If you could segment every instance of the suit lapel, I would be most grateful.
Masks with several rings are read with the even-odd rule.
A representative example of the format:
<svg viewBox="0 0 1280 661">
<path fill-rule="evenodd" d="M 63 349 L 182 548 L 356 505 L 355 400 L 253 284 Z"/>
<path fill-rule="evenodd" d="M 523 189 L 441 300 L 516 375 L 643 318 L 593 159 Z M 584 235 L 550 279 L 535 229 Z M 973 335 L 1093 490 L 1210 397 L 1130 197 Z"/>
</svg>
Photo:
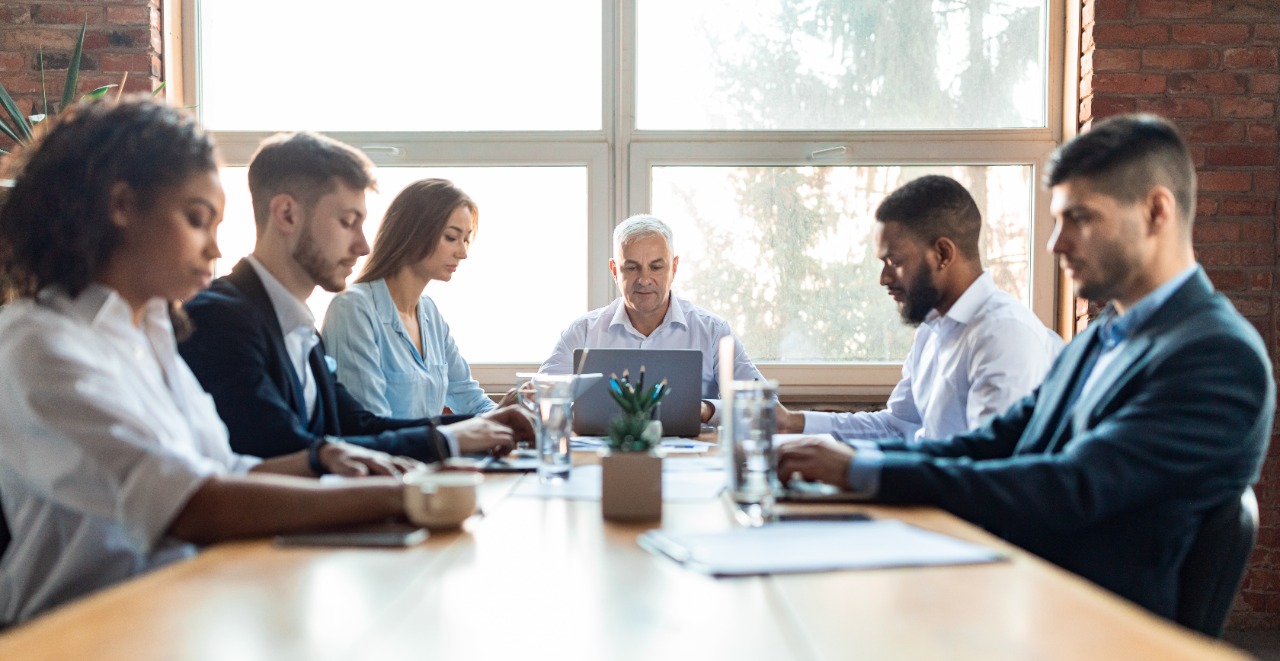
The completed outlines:
<svg viewBox="0 0 1280 661">
<path fill-rule="evenodd" d="M 1202 270 L 1197 270 L 1145 323 L 1133 331 L 1133 335 L 1125 343 L 1119 355 L 1107 366 L 1106 374 L 1100 374 L 1087 396 L 1082 398 L 1075 410 L 1073 427 L 1078 430 L 1088 429 L 1092 424 L 1092 419 L 1112 401 L 1145 363 L 1145 358 L 1160 341 L 1169 326 L 1183 322 L 1187 316 L 1207 305 L 1213 294 L 1213 287 Z"/>
<path fill-rule="evenodd" d="M 1182 322 L 1188 315 L 1205 306 L 1213 295 L 1213 289 L 1202 269 L 1198 271 L 1174 293 L 1126 342 L 1119 355 L 1107 366 L 1105 374 L 1100 374 L 1088 393 L 1083 393 L 1069 412 L 1062 410 L 1065 399 L 1071 391 L 1065 387 L 1055 390 L 1058 399 L 1042 401 L 1053 401 L 1054 415 L 1045 418 L 1043 427 L 1028 430 L 1019 447 L 1019 452 L 1033 451 L 1037 452 L 1056 451 L 1076 434 L 1091 428 L 1093 415 L 1108 406 L 1145 362 L 1144 358 L 1158 345 L 1168 326 Z M 1100 324 L 1093 324 L 1067 348 L 1074 365 L 1070 371 L 1075 377 L 1082 365 L 1088 347 L 1098 333 Z M 1073 381 L 1064 379 L 1059 385 L 1069 386 Z"/>
<path fill-rule="evenodd" d="M 1150 335 L 1138 335 L 1126 341 L 1119 354 L 1105 367 L 1106 371 L 1098 375 L 1088 392 L 1082 394 L 1072 412 L 1073 424 L 1074 429 L 1083 429 L 1088 427 L 1095 411 L 1099 410 L 1105 403 L 1111 401 L 1119 390 L 1131 377 L 1133 372 L 1141 366 L 1142 360 L 1150 350 L 1153 342 Z"/>
<path fill-rule="evenodd" d="M 1069 417 L 1065 407 L 1083 368 L 1085 360 L 1098 332 L 1097 324 L 1092 324 L 1068 344 L 1058 362 L 1058 368 L 1052 371 L 1041 386 L 1036 408 L 1016 450 L 1016 454 L 1043 452 L 1053 439 L 1059 437 Z"/>
<path fill-rule="evenodd" d="M 241 259 L 225 279 L 237 288 L 246 299 L 254 305 L 262 316 L 264 325 L 272 331 L 266 333 L 278 363 L 277 368 L 285 377 L 281 386 L 285 392 L 284 396 L 292 401 L 302 420 L 308 420 L 309 416 L 303 394 L 303 386 L 290 361 L 288 352 L 284 342 L 283 334 L 279 327 L 278 316 L 262 283 L 252 265 Z"/>
<path fill-rule="evenodd" d="M 335 380 L 334 375 L 331 371 L 322 339 L 312 350 L 309 356 L 310 365 L 316 380 L 317 394 L 317 404 L 316 419 L 322 422 L 320 433 L 339 434 L 339 427 Z"/>
</svg>

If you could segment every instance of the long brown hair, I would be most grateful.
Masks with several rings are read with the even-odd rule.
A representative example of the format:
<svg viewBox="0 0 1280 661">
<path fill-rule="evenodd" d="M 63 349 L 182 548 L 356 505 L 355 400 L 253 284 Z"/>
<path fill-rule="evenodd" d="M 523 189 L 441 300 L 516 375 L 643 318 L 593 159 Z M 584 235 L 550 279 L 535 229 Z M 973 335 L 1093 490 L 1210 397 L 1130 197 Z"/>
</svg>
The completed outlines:
<svg viewBox="0 0 1280 661">
<path fill-rule="evenodd" d="M 478 229 L 479 217 L 477 205 L 468 195 L 448 180 L 432 178 L 413 182 L 398 194 L 388 208 L 376 235 L 372 249 L 357 282 L 367 282 L 386 278 L 396 273 L 405 265 L 421 260 L 431 254 L 437 247 L 446 227 L 448 219 L 457 208 L 465 206 L 471 211 L 473 219 L 473 235 Z"/>
</svg>

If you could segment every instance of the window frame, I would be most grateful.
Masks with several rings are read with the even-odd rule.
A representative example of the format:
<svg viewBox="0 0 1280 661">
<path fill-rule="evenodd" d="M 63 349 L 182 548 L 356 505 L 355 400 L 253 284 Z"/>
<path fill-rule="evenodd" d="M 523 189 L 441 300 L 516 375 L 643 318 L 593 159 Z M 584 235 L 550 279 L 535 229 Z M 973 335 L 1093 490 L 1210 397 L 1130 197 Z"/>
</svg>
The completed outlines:
<svg viewBox="0 0 1280 661">
<path fill-rule="evenodd" d="M 637 0 L 602 0 L 602 130 L 596 131 L 370 132 L 328 132 L 332 137 L 361 148 L 377 166 L 582 166 L 588 172 L 588 271 L 586 278 L 589 310 L 608 304 L 617 294 L 607 268 L 612 230 L 623 217 L 649 211 L 652 168 L 673 165 L 744 166 L 881 165 L 1027 165 L 1038 182 L 1044 157 L 1076 129 L 1075 89 L 1063 83 L 1078 78 L 1078 44 L 1066 38 L 1067 31 L 1078 27 L 1079 0 L 1049 0 L 1047 10 L 1046 127 L 1029 129 L 918 131 L 654 131 L 635 127 Z M 900 378 L 900 362 L 884 363 L 765 363 L 758 366 L 767 377 L 779 380 L 787 399 L 833 396 L 872 400 L 885 398 Z M 1069 338 L 1072 298 L 1053 257 L 1044 248 L 1052 229 L 1047 192 L 1033 185 L 1030 232 L 1030 301 L 1033 312 L 1048 325 Z M 180 103 L 198 108 L 201 93 L 198 71 L 201 33 L 197 0 L 166 0 L 167 52 L 179 54 L 166 60 L 166 77 L 176 82 L 168 94 Z M 227 165 L 246 165 L 258 143 L 273 132 L 214 132 Z M 504 391 L 513 385 L 515 372 L 537 369 L 538 363 L 472 363 L 473 376 L 489 391 Z M 844 153 L 816 152 L 844 146 Z"/>
</svg>

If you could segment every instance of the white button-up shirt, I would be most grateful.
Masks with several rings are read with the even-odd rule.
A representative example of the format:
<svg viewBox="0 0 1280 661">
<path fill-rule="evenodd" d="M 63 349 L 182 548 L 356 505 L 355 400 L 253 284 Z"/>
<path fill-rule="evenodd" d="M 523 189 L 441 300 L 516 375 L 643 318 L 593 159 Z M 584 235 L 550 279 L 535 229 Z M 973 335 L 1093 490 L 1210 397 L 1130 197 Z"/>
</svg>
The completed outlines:
<svg viewBox="0 0 1280 661">
<path fill-rule="evenodd" d="M 319 342 L 319 337 L 315 329 L 315 318 L 309 307 L 296 299 L 288 289 L 253 256 L 249 255 L 244 258 L 253 268 L 261 281 L 277 316 L 281 329 L 285 346 L 296 375 L 303 386 L 303 396 L 309 417 L 314 416 L 318 394 L 316 381 L 309 364 L 309 353 Z"/>
<path fill-rule="evenodd" d="M 0 500 L 14 539 L 0 562 L 0 623 L 22 621 L 54 606 L 194 552 L 191 545 L 165 537 L 167 529 L 192 495 L 211 474 L 247 472 L 259 460 L 234 454 L 214 404 L 177 353 L 166 302 L 157 299 L 147 304 L 140 328 L 133 325 L 130 307 L 113 291 L 94 284 L 74 299 L 47 290 L 38 299 L 14 302 L 0 310 L 0 437 Z"/>
<path fill-rule="evenodd" d="M 734 380 L 760 380 L 764 378 L 755 366 L 725 320 L 672 294 L 667 312 L 660 325 L 647 337 L 635 329 L 626 313 L 625 300 L 621 296 L 608 305 L 590 312 L 576 320 L 563 332 L 552 354 L 541 366 L 540 372 L 555 374 L 573 373 L 573 351 L 580 348 L 679 349 L 696 349 L 703 351 L 702 380 L 702 398 L 711 402 L 716 411 L 710 423 L 715 424 L 721 414 L 720 389 L 717 370 L 719 341 L 723 336 L 735 337 Z"/>
<path fill-rule="evenodd" d="M 910 441 L 928 438 L 943 438 L 975 428 L 993 414 L 1001 412 L 1039 385 L 1064 344 L 1061 338 L 1042 324 L 1021 301 L 998 289 L 989 274 L 984 272 L 962 295 L 943 316 L 932 310 L 916 333 L 910 353 L 904 362 L 901 380 L 895 387 L 883 411 L 850 413 L 805 412 L 805 433 L 838 432 L 847 438 L 877 439 L 898 438 Z"/>
</svg>

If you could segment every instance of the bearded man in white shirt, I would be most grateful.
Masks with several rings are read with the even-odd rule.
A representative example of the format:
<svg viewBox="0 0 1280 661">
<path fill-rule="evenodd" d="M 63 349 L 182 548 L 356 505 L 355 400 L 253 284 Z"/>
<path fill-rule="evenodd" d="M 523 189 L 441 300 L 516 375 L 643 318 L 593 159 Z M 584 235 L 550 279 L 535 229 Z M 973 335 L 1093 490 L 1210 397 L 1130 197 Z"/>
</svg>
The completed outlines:
<svg viewBox="0 0 1280 661">
<path fill-rule="evenodd" d="M 970 193 L 953 178 L 931 175 L 912 180 L 888 196 L 876 210 L 875 238 L 878 256 L 883 263 L 880 282 L 895 300 L 904 323 L 919 327 L 899 381 L 882 411 L 847 413 L 793 412 L 778 405 L 778 431 L 790 433 L 836 432 L 845 439 L 901 439 L 909 442 L 924 438 L 942 438 L 968 431 L 1030 393 L 1040 383 L 1064 344 L 1060 337 L 1045 327 L 1022 302 L 997 288 L 990 274 L 983 270 L 979 252 L 981 215 Z"/>
<path fill-rule="evenodd" d="M 702 378 L 702 422 L 715 424 L 720 416 L 718 369 L 720 338 L 734 334 L 725 320 L 670 293 L 680 258 L 674 253 L 672 231 L 665 222 L 651 215 L 636 215 L 617 225 L 613 237 L 614 257 L 610 259 L 609 268 L 621 295 L 607 306 L 592 311 L 574 321 L 562 334 L 552 354 L 541 366 L 540 372 L 554 374 L 573 373 L 573 351 L 582 348 L 698 349 L 703 353 Z M 764 380 L 735 336 L 734 378 L 738 380 Z"/>
</svg>

